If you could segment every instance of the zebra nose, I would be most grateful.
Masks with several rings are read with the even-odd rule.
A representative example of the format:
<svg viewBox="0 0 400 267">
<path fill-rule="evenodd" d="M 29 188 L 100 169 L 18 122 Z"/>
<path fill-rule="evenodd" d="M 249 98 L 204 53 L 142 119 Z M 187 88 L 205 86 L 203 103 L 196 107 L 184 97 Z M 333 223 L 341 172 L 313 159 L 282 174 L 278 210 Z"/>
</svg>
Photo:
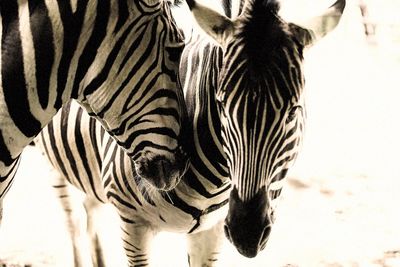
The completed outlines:
<svg viewBox="0 0 400 267">
<path fill-rule="evenodd" d="M 242 239 L 243 240 L 238 240 L 237 235 L 234 228 L 232 230 L 232 235 L 230 229 L 228 225 L 224 224 L 224 232 L 227 239 L 235 246 L 239 253 L 249 258 L 253 258 L 257 255 L 259 251 L 263 250 L 266 246 L 271 232 L 271 226 L 269 226 L 265 227 L 261 235 L 261 239 L 260 237 L 257 243 L 256 241 L 254 246 L 252 243 Z M 251 238 L 252 233 L 250 233 L 246 230 L 243 230 L 246 236 Z M 253 240 L 257 240 L 257 237 L 253 237 Z M 250 226 L 243 226 L 246 227 L 252 227 Z"/>
<path fill-rule="evenodd" d="M 163 157 L 157 157 L 152 159 L 146 159 L 138 162 L 136 169 L 137 174 L 142 178 L 146 179 L 151 185 L 160 190 L 170 190 L 175 187 L 178 181 L 179 176 L 178 172 L 172 163 L 167 159 Z"/>
<path fill-rule="evenodd" d="M 227 238 L 236 248 L 238 252 L 249 258 L 257 256 L 258 252 L 265 248 L 271 232 L 272 221 L 269 214 L 269 204 L 265 188 L 261 188 L 259 192 L 250 200 L 244 201 L 239 198 L 237 188 L 234 187 L 231 192 L 229 203 L 229 210 L 225 222 L 224 231 Z"/>
<path fill-rule="evenodd" d="M 272 229 L 273 228 L 269 225 L 265 227 L 258 247 L 259 247 L 259 250 L 263 250 L 265 247 L 269 238 L 269 237 Z"/>
</svg>

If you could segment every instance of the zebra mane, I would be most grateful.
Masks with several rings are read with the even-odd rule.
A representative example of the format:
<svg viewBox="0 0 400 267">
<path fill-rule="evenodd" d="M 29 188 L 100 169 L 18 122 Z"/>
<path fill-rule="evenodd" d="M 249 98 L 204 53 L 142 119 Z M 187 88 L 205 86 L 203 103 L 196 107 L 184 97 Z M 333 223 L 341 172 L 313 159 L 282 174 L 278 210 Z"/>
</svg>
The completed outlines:
<svg viewBox="0 0 400 267">
<path fill-rule="evenodd" d="M 167 2 L 168 2 L 174 7 L 181 7 L 183 5 L 184 1 L 185 0 L 167 0 Z"/>
<path fill-rule="evenodd" d="M 278 13 L 280 9 L 280 5 L 278 1 L 274 0 L 250 0 L 244 12 L 246 13 L 246 19 L 240 34 L 244 41 L 244 50 L 247 57 L 250 69 L 257 72 L 262 71 L 268 66 L 269 62 L 277 56 L 277 48 L 284 47 L 291 43 L 288 25 L 279 17 Z"/>
<path fill-rule="evenodd" d="M 230 0 L 222 0 L 222 4 L 223 8 L 224 11 L 226 16 L 230 18 L 232 18 L 232 1 Z"/>
</svg>

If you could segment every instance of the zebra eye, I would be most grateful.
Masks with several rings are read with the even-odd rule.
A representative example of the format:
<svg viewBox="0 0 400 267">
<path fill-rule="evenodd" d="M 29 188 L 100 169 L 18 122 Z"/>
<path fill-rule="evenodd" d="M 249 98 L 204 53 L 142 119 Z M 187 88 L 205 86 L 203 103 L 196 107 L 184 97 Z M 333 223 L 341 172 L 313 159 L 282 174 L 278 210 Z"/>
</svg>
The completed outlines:
<svg viewBox="0 0 400 267">
<path fill-rule="evenodd" d="M 295 106 L 291 108 L 286 119 L 286 122 L 289 123 L 295 119 L 298 111 L 299 110 L 301 109 L 301 106 Z"/>
</svg>

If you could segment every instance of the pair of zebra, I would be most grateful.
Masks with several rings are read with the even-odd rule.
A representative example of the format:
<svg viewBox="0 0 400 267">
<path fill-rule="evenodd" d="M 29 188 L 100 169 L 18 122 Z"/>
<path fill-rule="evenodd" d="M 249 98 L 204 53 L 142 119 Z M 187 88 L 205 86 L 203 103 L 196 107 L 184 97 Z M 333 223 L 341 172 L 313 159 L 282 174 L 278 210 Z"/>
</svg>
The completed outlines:
<svg viewBox="0 0 400 267">
<path fill-rule="evenodd" d="M 56 2 L 44 1 L 20 1 L 16 6 L 18 15 L 5 24 L 5 10 L 14 8 L 12 4 L 1 4 L 3 29 L 2 44 L 2 91 L 8 92 L 10 80 L 7 63 L 16 68 L 12 74 L 19 74 L 25 85 L 24 111 L 29 113 L 32 103 L 51 108 L 31 113 L 32 118 L 45 117 L 39 123 L 39 130 L 52 118 L 54 119 L 38 138 L 51 162 L 61 175 L 53 185 L 59 190 L 66 213 L 71 218 L 74 214 L 69 193 L 71 184 L 87 193 L 88 219 L 90 223 L 90 208 L 102 202 L 110 202 L 115 206 L 121 219 L 123 244 L 130 266 L 147 266 L 149 244 L 155 231 L 166 230 L 187 233 L 189 262 L 190 266 L 212 266 L 216 264 L 224 230 L 226 236 L 244 256 L 253 257 L 266 245 L 274 218 L 273 202 L 281 193 L 283 179 L 298 153 L 304 127 L 304 78 L 302 68 L 303 50 L 337 26 L 346 2 L 339 0 L 323 15 L 312 20 L 304 28 L 284 21 L 278 16 L 279 6 L 275 1 L 250 0 L 240 5 L 239 15 L 234 20 L 192 0 L 186 0 L 199 26 L 215 41 L 196 33 L 190 38 L 182 55 L 179 70 L 185 96 L 184 104 L 176 75 L 182 41 L 180 34 L 170 14 L 168 5 L 154 0 L 97 2 L 93 4 L 73 1 L 67 4 L 59 0 L 56 10 L 49 9 Z M 17 158 L 22 149 L 38 132 L 19 132 L 25 137 L 18 139 L 19 151 L 5 137 L 10 136 L 12 127 L 7 128 L 2 119 L 3 142 L 10 156 L 8 161 L 2 160 L 6 174 L 1 182 L 2 197 L 11 184 Z M 42 38 L 50 38 L 53 44 L 64 36 L 54 30 L 58 27 L 71 34 L 61 42 L 61 48 L 53 46 L 51 63 L 44 60 Z M 33 38 L 20 38 L 19 51 L 3 51 L 3 47 L 22 34 L 25 28 Z M 103 267 L 105 262 L 95 236 L 93 236 L 94 265 Z M 72 102 L 53 118 L 53 113 L 71 98 L 76 98 L 95 120 Z M 79 255 L 79 242 L 74 242 L 76 267 L 86 262 L 89 255 Z M 36 89 L 44 83 L 49 88 L 54 84 L 59 91 L 44 96 Z M 36 35 L 35 26 L 52 25 L 51 30 Z M 19 117 L 11 112 L 12 108 L 4 101 L 9 120 Z M 68 13 L 83 15 L 69 21 Z M 96 35 L 96 27 L 104 29 L 103 36 Z M 144 179 L 162 191 L 157 191 L 145 184 Z M 186 166 L 186 157 L 181 144 L 190 158 L 190 164 Z M 11 60 L 18 57 L 23 64 L 19 65 Z M 16 122 L 13 129 L 21 130 L 21 126 Z"/>
</svg>

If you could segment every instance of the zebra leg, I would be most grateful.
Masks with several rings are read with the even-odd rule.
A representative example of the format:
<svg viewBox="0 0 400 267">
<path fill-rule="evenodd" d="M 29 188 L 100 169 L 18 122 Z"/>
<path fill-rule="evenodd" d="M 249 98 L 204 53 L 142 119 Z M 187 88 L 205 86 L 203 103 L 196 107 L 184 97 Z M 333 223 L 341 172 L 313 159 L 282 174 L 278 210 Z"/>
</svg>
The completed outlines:
<svg viewBox="0 0 400 267">
<path fill-rule="evenodd" d="M 143 222 L 138 223 L 132 220 L 128 219 L 124 216 L 121 216 L 121 221 L 122 237 L 123 245 L 127 258 L 129 267 L 135 267 L 150 266 L 149 254 L 151 247 L 151 242 L 154 237 L 156 232 L 151 227 L 149 223 Z"/>
<path fill-rule="evenodd" d="M 91 197 L 87 196 L 84 202 L 85 207 L 87 215 L 87 232 L 89 236 L 91 245 L 91 254 L 92 258 L 93 266 L 99 267 L 103 267 L 107 266 L 103 251 L 103 247 L 102 245 L 101 238 L 99 235 L 100 232 L 98 227 L 97 222 L 102 222 L 101 217 L 100 218 L 103 204 L 97 200 Z"/>
<path fill-rule="evenodd" d="M 0 174 L 0 227 L 1 225 L 3 214 L 3 200 L 5 196 L 11 187 L 13 183 L 16 172 L 19 166 L 21 157 L 19 156 L 10 164 L 12 165 L 0 167 L 1 171 L 5 171 L 5 174 L 1 173 Z M 2 163 L 0 160 L 0 165 L 2 165 Z"/>
<path fill-rule="evenodd" d="M 3 201 L 4 200 L 0 199 L 0 227 L 1 225 L 3 214 Z"/>
<path fill-rule="evenodd" d="M 66 222 L 72 246 L 72 250 L 74 261 L 74 267 L 93 267 L 90 252 L 90 246 L 86 230 L 87 226 L 87 215 L 83 203 L 85 195 L 69 184 L 67 180 L 60 176 L 57 176 L 53 182 L 53 187 L 56 191 L 58 197 L 65 212 Z"/>
<path fill-rule="evenodd" d="M 217 266 L 218 257 L 220 253 L 222 246 L 224 238 L 223 227 L 223 220 L 207 230 L 203 231 L 193 234 L 187 234 L 188 252 L 188 261 L 190 267 L 208 267 Z"/>
</svg>

